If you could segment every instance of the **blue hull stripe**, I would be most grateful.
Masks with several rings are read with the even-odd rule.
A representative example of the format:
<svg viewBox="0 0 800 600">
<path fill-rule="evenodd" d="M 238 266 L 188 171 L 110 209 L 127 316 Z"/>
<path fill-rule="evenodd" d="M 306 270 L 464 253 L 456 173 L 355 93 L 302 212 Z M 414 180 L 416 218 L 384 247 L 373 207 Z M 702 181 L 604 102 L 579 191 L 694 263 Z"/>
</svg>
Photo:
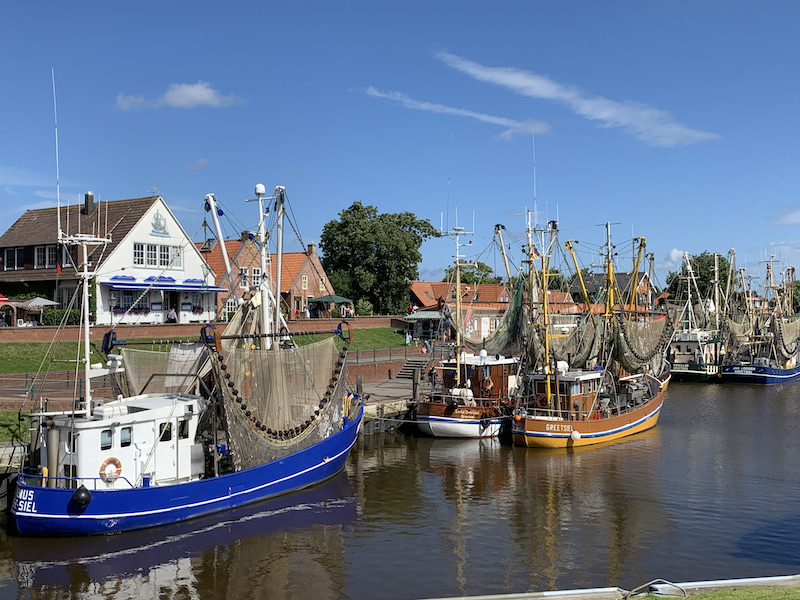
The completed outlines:
<svg viewBox="0 0 800 600">
<path fill-rule="evenodd" d="M 356 441 L 363 414 L 363 404 L 358 417 L 348 423 L 340 432 L 299 452 L 263 465 L 235 473 L 178 484 L 119 490 L 94 490 L 86 512 L 78 514 L 69 509 L 74 489 L 47 488 L 26 484 L 22 475 L 18 483 L 18 490 L 30 490 L 34 496 L 38 510 L 17 510 L 15 501 L 12 513 L 20 533 L 36 535 L 80 535 L 124 531 L 162 525 L 222 511 L 313 485 L 334 475 L 342 469 L 349 453 Z M 143 504 L 157 505 L 154 509 L 140 510 Z M 89 512 L 93 507 L 102 512 Z"/>
</svg>

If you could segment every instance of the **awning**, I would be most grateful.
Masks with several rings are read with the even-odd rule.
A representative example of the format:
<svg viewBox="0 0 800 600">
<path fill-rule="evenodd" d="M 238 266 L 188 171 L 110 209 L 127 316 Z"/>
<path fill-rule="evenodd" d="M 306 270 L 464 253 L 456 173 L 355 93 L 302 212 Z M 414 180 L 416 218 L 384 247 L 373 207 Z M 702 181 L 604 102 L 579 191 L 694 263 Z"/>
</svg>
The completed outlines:
<svg viewBox="0 0 800 600">
<path fill-rule="evenodd" d="M 339 304 L 346 303 L 352 303 L 352 300 L 336 295 L 327 295 L 319 297 L 309 300 L 309 303 L 317 303 L 322 302 L 327 303 L 331 303 L 331 302 Z"/>
<path fill-rule="evenodd" d="M 443 317 L 439 311 L 434 311 L 418 310 L 403 317 L 404 321 L 434 320 L 439 320 Z"/>
<path fill-rule="evenodd" d="M 100 281 L 101 284 L 109 286 L 113 289 L 122 290 L 143 290 L 166 291 L 185 291 L 208 292 L 231 292 L 228 288 L 221 287 L 214 285 L 206 285 L 202 279 L 192 278 L 181 281 L 176 280 L 172 277 L 158 276 L 152 276 L 140 281 L 135 277 L 124 275 L 115 275 L 108 280 Z"/>
<path fill-rule="evenodd" d="M 2 294 L 0 294 L 0 302 L 8 302 L 8 298 Z"/>
</svg>

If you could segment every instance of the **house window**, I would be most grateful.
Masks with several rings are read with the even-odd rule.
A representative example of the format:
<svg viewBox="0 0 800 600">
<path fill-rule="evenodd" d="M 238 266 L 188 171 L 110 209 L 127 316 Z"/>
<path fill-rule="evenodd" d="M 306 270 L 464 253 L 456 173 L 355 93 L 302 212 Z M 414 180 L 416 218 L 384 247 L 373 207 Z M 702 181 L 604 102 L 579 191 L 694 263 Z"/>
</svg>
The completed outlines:
<svg viewBox="0 0 800 600">
<path fill-rule="evenodd" d="M 171 250 L 171 246 L 159 246 L 159 267 L 166 267 L 170 266 Z"/>
<path fill-rule="evenodd" d="M 241 267 L 239 274 L 239 283 L 240 287 L 245 288 L 245 289 L 249 287 L 248 276 L 248 267 Z"/>
<path fill-rule="evenodd" d="M 147 244 L 146 249 L 146 262 L 147 266 L 157 266 L 157 258 L 158 246 L 154 244 Z"/>
<path fill-rule="evenodd" d="M 261 284 L 261 269 L 259 268 L 255 268 L 255 266 L 252 270 L 252 285 L 255 286 L 260 286 Z"/>
<path fill-rule="evenodd" d="M 109 428 L 108 430 L 101 430 L 101 450 L 107 450 L 111 449 L 112 445 L 112 432 Z"/>
<path fill-rule="evenodd" d="M 131 445 L 132 435 L 132 427 L 123 427 L 121 430 L 121 438 L 120 443 L 121 447 L 127 447 Z"/>
<path fill-rule="evenodd" d="M 4 270 L 17 270 L 24 269 L 24 248 L 7 248 L 5 251 Z"/>
<path fill-rule="evenodd" d="M 325 291 L 325 283 L 323 279 L 320 279 L 319 282 L 319 291 Z"/>
<path fill-rule="evenodd" d="M 58 250 L 56 245 L 48 245 L 47 248 L 47 268 L 55 268 L 57 265 Z"/>
<path fill-rule="evenodd" d="M 308 289 L 308 276 L 306 275 L 302 275 L 301 280 L 301 289 L 306 290 Z"/>
<path fill-rule="evenodd" d="M 182 268 L 182 256 L 181 247 L 177 246 L 171 246 L 171 267 L 177 269 Z"/>
<path fill-rule="evenodd" d="M 229 297 L 225 305 L 225 319 L 227 320 L 228 314 L 234 313 L 237 309 L 237 297 Z"/>
<path fill-rule="evenodd" d="M 35 268 L 37 269 L 46 268 L 46 246 L 35 246 Z"/>
<path fill-rule="evenodd" d="M 133 265 L 143 266 L 145 264 L 144 253 L 144 244 L 140 243 L 134 243 L 133 248 Z"/>
</svg>

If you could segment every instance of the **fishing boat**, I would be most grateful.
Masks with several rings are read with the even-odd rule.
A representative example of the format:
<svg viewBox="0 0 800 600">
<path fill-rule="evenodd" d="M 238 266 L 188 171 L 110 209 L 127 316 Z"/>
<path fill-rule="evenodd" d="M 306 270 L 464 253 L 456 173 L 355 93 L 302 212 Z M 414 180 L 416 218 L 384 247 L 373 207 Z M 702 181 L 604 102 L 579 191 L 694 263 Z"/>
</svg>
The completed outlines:
<svg viewBox="0 0 800 600">
<path fill-rule="evenodd" d="M 613 252 L 608 224 L 605 263 L 605 296 L 601 304 L 589 298 L 580 270 L 576 269 L 585 298 L 586 310 L 576 317 L 571 327 L 566 327 L 562 321 L 553 326 L 547 300 L 548 278 L 551 271 L 550 258 L 556 239 L 557 225 L 552 221 L 548 226 L 548 239 L 540 244 L 547 250 L 541 254 L 541 265 L 535 272 L 533 291 L 534 326 L 531 331 L 529 369 L 522 384 L 524 390 L 511 422 L 511 431 L 514 445 L 527 447 L 558 448 L 580 447 L 616 440 L 655 427 L 660 414 L 669 378 L 669 366 L 664 356 L 671 333 L 668 315 L 654 315 L 640 308 L 636 299 L 637 282 L 632 283 L 629 305 L 614 299 L 620 296 L 614 273 Z M 644 238 L 640 238 L 640 246 L 633 273 L 638 273 L 638 264 L 644 249 Z M 572 242 L 567 242 L 565 249 L 575 254 Z M 529 264 L 536 265 L 532 255 Z"/>
<path fill-rule="evenodd" d="M 686 287 L 684 291 L 686 299 L 676 320 L 676 327 L 670 344 L 669 353 L 672 379 L 676 381 L 699 382 L 717 381 L 720 376 L 720 367 L 726 359 L 727 347 L 722 338 L 721 323 L 724 318 L 730 287 L 730 268 L 726 293 L 720 297 L 718 270 L 718 255 L 714 254 L 715 268 L 713 286 L 713 298 L 702 299 L 688 253 L 683 253 Z M 733 250 L 730 250 L 728 265 L 733 265 Z"/>
<path fill-rule="evenodd" d="M 769 385 L 788 383 L 800 379 L 800 362 L 797 357 L 800 346 L 800 317 L 792 312 L 791 292 L 794 284 L 794 268 L 790 267 L 786 270 L 783 285 L 778 287 L 774 280 L 772 257 L 767 263 L 766 292 L 765 302 L 756 307 L 752 292 L 745 292 L 745 311 L 740 319 L 727 318 L 726 329 L 730 336 L 732 349 L 725 364 L 721 368 L 721 382 L 726 383 Z M 746 290 L 744 271 L 740 270 L 742 288 Z"/>
<path fill-rule="evenodd" d="M 460 273 L 462 262 L 459 252 L 461 235 L 465 235 L 463 228 L 456 227 L 447 234 L 452 236 L 456 244 L 455 277 L 455 318 L 452 325 L 455 332 L 454 356 L 442 360 L 432 371 L 432 390 L 425 398 L 416 404 L 414 416 L 419 431 L 425 435 L 446 438 L 482 438 L 498 436 L 505 420 L 509 416 L 518 385 L 521 361 L 519 356 L 508 356 L 498 353 L 490 354 L 486 347 L 492 345 L 491 339 L 481 341 L 482 348 L 476 352 L 466 352 L 465 345 Z M 521 295 L 517 294 L 506 311 L 505 320 L 517 318 L 508 315 L 519 308 Z M 449 308 L 445 305 L 444 310 L 449 313 Z M 448 317 L 446 323 L 454 320 Z"/>
<path fill-rule="evenodd" d="M 483 350 L 477 354 L 462 352 L 458 357 L 441 361 L 437 370 L 441 371 L 442 385 L 425 399 L 417 404 L 416 417 L 418 428 L 424 434 L 435 437 L 458 438 L 498 437 L 504 420 L 509 416 L 513 397 L 518 388 L 520 358 L 499 355 L 490 356 Z"/>
<path fill-rule="evenodd" d="M 34 536 L 73 536 L 116 533 L 170 524 L 225 511 L 318 484 L 340 472 L 356 440 L 363 415 L 363 402 L 347 389 L 347 341 L 339 330 L 320 342 L 298 347 L 280 324 L 281 309 L 272 294 L 267 278 L 246 294 L 230 323 L 221 334 L 211 325 L 204 326 L 197 343 L 172 342 L 169 353 L 141 350 L 117 342 L 112 330 L 104 339 L 104 348 L 112 352 L 106 367 L 89 361 L 89 283 L 92 277 L 86 248 L 107 244 L 111 238 L 62 232 L 59 225 L 58 243 L 67 251 L 77 250 L 82 294 L 84 389 L 71 410 L 55 411 L 43 397 L 36 400 L 37 410 L 30 414 L 32 435 L 27 461 L 17 477 L 11 510 L 12 523 L 18 534 Z M 277 187 L 273 198 L 265 198 L 264 185 L 255 186 L 259 210 L 259 241 L 264 265 L 267 243 L 264 202 L 274 202 L 277 227 L 281 231 L 286 199 L 284 187 Z M 111 378 L 116 394 L 104 399 L 93 394 L 93 381 L 102 376 Z M 213 195 L 208 195 L 205 206 L 216 215 Z M 278 234 L 278 256 L 283 242 Z"/>
</svg>

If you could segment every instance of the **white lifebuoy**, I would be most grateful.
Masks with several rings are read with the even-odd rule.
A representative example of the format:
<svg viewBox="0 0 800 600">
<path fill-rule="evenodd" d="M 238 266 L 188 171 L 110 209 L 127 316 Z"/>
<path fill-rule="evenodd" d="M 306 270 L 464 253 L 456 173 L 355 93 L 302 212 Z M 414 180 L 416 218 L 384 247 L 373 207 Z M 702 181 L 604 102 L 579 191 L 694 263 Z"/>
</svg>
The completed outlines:
<svg viewBox="0 0 800 600">
<path fill-rule="evenodd" d="M 104 461 L 100 468 L 100 478 L 109 483 L 114 481 L 120 476 L 122 468 L 121 463 L 116 457 L 110 457 Z"/>
</svg>

